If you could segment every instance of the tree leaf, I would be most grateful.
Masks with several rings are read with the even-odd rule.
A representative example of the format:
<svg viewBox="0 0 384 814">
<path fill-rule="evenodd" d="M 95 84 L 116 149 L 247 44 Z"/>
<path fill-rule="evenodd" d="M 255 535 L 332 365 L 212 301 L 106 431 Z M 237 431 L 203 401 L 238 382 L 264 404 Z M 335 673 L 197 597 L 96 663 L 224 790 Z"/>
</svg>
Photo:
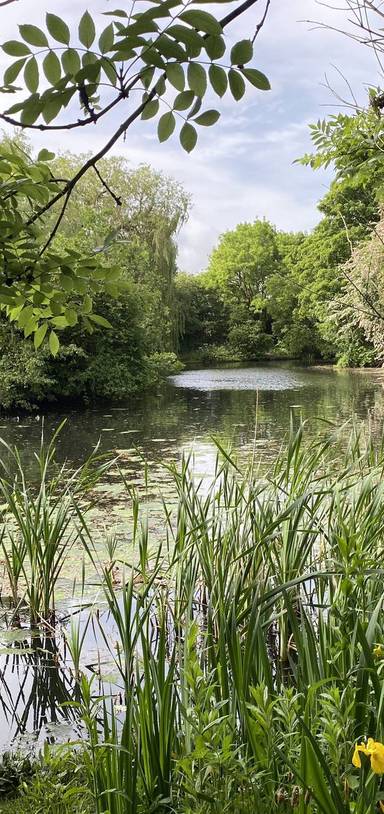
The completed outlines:
<svg viewBox="0 0 384 814">
<path fill-rule="evenodd" d="M 64 73 L 74 77 L 77 74 L 81 67 L 80 57 L 75 49 L 70 48 L 63 52 L 61 59 L 62 64 Z"/>
<path fill-rule="evenodd" d="M 179 14 L 179 19 L 191 26 L 208 34 L 219 35 L 222 33 L 222 26 L 214 16 L 207 12 L 199 10 L 188 10 Z"/>
<path fill-rule="evenodd" d="M 88 319 L 92 320 L 93 322 L 102 327 L 108 328 L 112 328 L 113 327 L 111 323 L 105 318 L 99 315 L 92 313 L 88 314 Z"/>
<path fill-rule="evenodd" d="M 237 71 L 231 68 L 228 74 L 229 85 L 233 97 L 236 101 L 240 100 L 243 96 L 245 92 L 245 83 L 241 74 Z"/>
<path fill-rule="evenodd" d="M 18 60 L 11 65 L 7 68 L 4 74 L 4 84 L 11 84 L 15 81 L 22 69 L 26 61 L 26 57 Z"/>
<path fill-rule="evenodd" d="M 148 103 L 144 109 L 140 117 L 144 120 L 150 119 L 156 115 L 159 109 L 159 101 L 156 99 L 149 101 Z"/>
<path fill-rule="evenodd" d="M 207 53 L 210 59 L 220 59 L 224 54 L 226 50 L 225 42 L 222 36 L 215 36 L 211 35 L 213 36 L 208 36 L 204 42 L 204 46 Z"/>
<path fill-rule="evenodd" d="M 11 40 L 2 44 L 2 50 L 7 54 L 11 56 L 15 56 L 20 57 L 29 55 L 31 52 L 27 45 L 21 42 L 13 40 Z"/>
<path fill-rule="evenodd" d="M 195 123 L 202 126 L 211 126 L 215 124 L 220 117 L 220 113 L 216 110 L 212 109 L 206 111 L 193 120 Z"/>
<path fill-rule="evenodd" d="M 27 62 L 24 69 L 24 80 L 27 88 L 30 92 L 32 94 L 36 93 L 39 85 L 39 73 L 38 64 L 36 58 L 32 56 Z"/>
<path fill-rule="evenodd" d="M 78 33 L 80 41 L 86 48 L 90 48 L 94 41 L 96 34 L 95 25 L 91 16 L 88 11 L 85 11 L 80 21 L 78 29 Z"/>
<path fill-rule="evenodd" d="M 173 109 L 180 111 L 188 109 L 192 103 L 194 98 L 194 94 L 192 90 L 187 90 L 178 94 L 175 98 L 173 105 Z"/>
<path fill-rule="evenodd" d="M 190 88 L 194 93 L 196 95 L 201 98 L 203 97 L 206 91 L 207 85 L 207 80 L 206 73 L 203 67 L 199 63 L 190 62 L 188 66 L 188 83 Z"/>
<path fill-rule="evenodd" d="M 61 77 L 61 63 L 54 51 L 50 51 L 44 59 L 43 63 L 43 67 L 44 73 L 47 79 L 51 85 L 55 85 L 59 81 Z"/>
<path fill-rule="evenodd" d="M 175 123 L 176 125 L 174 114 L 171 112 L 167 112 L 161 116 L 158 125 L 158 137 L 160 142 L 166 141 L 172 134 L 175 128 Z"/>
<path fill-rule="evenodd" d="M 60 346 L 60 342 L 58 337 L 55 331 L 51 330 L 49 337 L 49 347 L 50 351 L 53 356 L 56 356 L 59 350 Z"/>
<path fill-rule="evenodd" d="M 241 71 L 247 79 L 252 85 L 260 90 L 270 90 L 271 86 L 269 81 L 265 74 L 256 69 L 249 68 L 245 68 Z"/>
<path fill-rule="evenodd" d="M 242 65 L 248 62 L 252 59 L 253 55 L 253 45 L 250 39 L 244 39 L 235 44 L 232 49 L 230 57 L 232 65 Z"/>
<path fill-rule="evenodd" d="M 34 346 L 36 350 L 40 347 L 43 342 L 46 335 L 48 329 L 48 325 L 47 322 L 43 322 L 37 329 L 34 334 Z"/>
<path fill-rule="evenodd" d="M 166 69 L 167 77 L 171 83 L 178 91 L 183 92 L 185 85 L 185 78 L 184 71 L 182 67 L 179 63 L 176 62 L 172 63 L 168 63 Z"/>
<path fill-rule="evenodd" d="M 57 41 L 64 44 L 68 45 L 70 40 L 70 31 L 67 25 L 60 17 L 56 15 L 51 13 L 46 13 L 46 23 L 48 31 L 53 38 Z"/>
<path fill-rule="evenodd" d="M 220 97 L 224 95 L 227 89 L 228 85 L 228 81 L 226 71 L 222 67 L 212 64 L 209 69 L 209 79 L 212 87 L 216 94 Z"/>
<path fill-rule="evenodd" d="M 20 25 L 18 26 L 22 39 L 29 44 L 38 47 L 48 47 L 48 41 L 45 33 L 35 25 L 25 25 Z"/>
<path fill-rule="evenodd" d="M 197 133 L 194 127 L 190 123 L 186 122 L 181 129 L 179 139 L 180 137 L 180 142 L 184 150 L 185 150 L 189 153 L 193 150 L 196 144 L 197 140 Z"/>
<path fill-rule="evenodd" d="M 114 45 L 114 30 L 113 23 L 112 23 L 106 27 L 102 33 L 99 38 L 99 48 L 101 53 L 104 54 L 112 50 Z"/>
<path fill-rule="evenodd" d="M 44 148 L 38 152 L 37 161 L 41 161 L 45 162 L 53 160 L 55 157 L 55 153 L 49 151 L 45 148 Z"/>
</svg>

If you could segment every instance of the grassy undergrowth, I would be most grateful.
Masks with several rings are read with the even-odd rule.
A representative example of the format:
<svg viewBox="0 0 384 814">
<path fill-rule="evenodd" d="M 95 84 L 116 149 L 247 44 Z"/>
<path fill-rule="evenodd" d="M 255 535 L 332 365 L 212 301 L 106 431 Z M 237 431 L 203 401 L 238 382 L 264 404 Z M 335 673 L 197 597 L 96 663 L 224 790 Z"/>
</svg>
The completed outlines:
<svg viewBox="0 0 384 814">
<path fill-rule="evenodd" d="M 286 447 L 266 473 L 257 473 L 254 461 L 243 471 L 224 449 L 218 451 L 216 475 L 209 488 L 193 479 L 188 460 L 172 472 L 178 495 L 177 508 L 164 506 L 163 540 L 152 547 L 144 511 L 132 491 L 134 565 L 127 560 L 99 565 L 104 593 L 117 633 L 113 642 L 104 634 L 116 677 L 112 688 L 105 684 L 102 696 L 95 679 L 87 672 L 79 634 L 73 624 L 67 635 L 76 673 L 76 710 L 88 734 L 83 745 L 69 746 L 63 769 L 47 751 L 37 772 L 8 811 L 39 812 L 70 814 L 89 810 L 93 814 L 260 814 L 297 809 L 302 814 L 365 814 L 384 809 L 384 483 L 384 452 L 351 428 L 351 440 L 344 453 L 336 430 L 313 441 L 306 439 L 304 425 L 290 435 Z M 114 576 L 118 565 L 123 588 L 117 592 Z M 76 768 L 69 777 L 66 760 L 75 760 Z M 39 808 L 37 787 L 43 795 L 45 808 Z"/>
</svg>

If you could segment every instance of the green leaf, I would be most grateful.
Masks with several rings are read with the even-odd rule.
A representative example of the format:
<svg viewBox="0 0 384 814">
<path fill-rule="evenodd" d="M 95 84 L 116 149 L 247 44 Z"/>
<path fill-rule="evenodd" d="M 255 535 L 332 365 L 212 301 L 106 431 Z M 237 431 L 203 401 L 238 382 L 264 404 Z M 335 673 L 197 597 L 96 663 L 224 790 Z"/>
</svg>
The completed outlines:
<svg viewBox="0 0 384 814">
<path fill-rule="evenodd" d="M 199 10 L 188 10 L 179 14 L 179 19 L 185 22 L 192 27 L 202 31 L 208 34 L 219 35 L 222 33 L 222 29 L 221 25 L 214 16 L 207 12 Z"/>
<path fill-rule="evenodd" d="M 51 96 L 48 101 L 45 102 L 42 111 L 42 115 L 44 120 L 46 124 L 48 124 L 57 117 L 62 107 L 62 102 L 61 93 L 56 94 Z"/>
<path fill-rule="evenodd" d="M 224 54 L 226 50 L 226 46 L 223 37 L 219 36 L 210 36 L 205 40 L 204 45 L 205 49 L 210 59 L 220 59 Z"/>
<path fill-rule="evenodd" d="M 109 321 L 103 317 L 99 315 L 91 313 L 88 316 L 88 318 L 98 325 L 102 327 L 108 328 L 112 328 L 113 327 Z"/>
<path fill-rule="evenodd" d="M 85 11 L 80 21 L 78 29 L 78 33 L 80 41 L 86 48 L 90 48 L 94 41 L 96 34 L 95 26 L 92 18 L 88 11 Z"/>
<path fill-rule="evenodd" d="M 55 85 L 59 81 L 61 77 L 61 65 L 60 61 L 57 56 L 52 50 L 44 57 L 43 66 L 44 73 L 47 79 L 51 85 Z"/>
<path fill-rule="evenodd" d="M 73 76 L 77 74 L 81 67 L 80 57 L 75 49 L 69 48 L 62 54 L 61 59 L 62 64 L 65 75 L 66 74 Z"/>
<path fill-rule="evenodd" d="M 25 66 L 24 73 L 24 80 L 27 88 L 32 94 L 36 93 L 39 85 L 39 73 L 38 64 L 36 58 L 32 56 L 28 61 Z"/>
<path fill-rule="evenodd" d="M 156 115 L 159 109 L 159 100 L 155 99 L 148 102 L 141 115 L 141 118 L 144 120 L 150 119 Z"/>
<path fill-rule="evenodd" d="M 106 27 L 100 36 L 99 41 L 99 48 L 101 53 L 104 54 L 112 50 L 114 43 L 114 28 L 112 23 Z"/>
<path fill-rule="evenodd" d="M 27 59 L 23 58 L 18 60 L 11 65 L 7 68 L 4 74 L 4 84 L 11 84 L 15 81 L 23 67 Z"/>
<path fill-rule="evenodd" d="M 18 25 L 19 29 L 22 39 L 29 44 L 38 47 L 48 47 L 48 42 L 47 38 L 45 34 L 42 30 L 37 27 L 33 25 Z"/>
<path fill-rule="evenodd" d="M 45 162 L 53 160 L 55 157 L 55 153 L 54 153 L 50 151 L 45 148 L 44 148 L 38 152 L 37 161 L 40 161 Z"/>
<path fill-rule="evenodd" d="M 72 308 L 67 308 L 65 311 L 64 317 L 65 317 L 67 323 L 70 327 L 74 327 L 77 324 L 78 320 L 78 316 L 76 311 Z"/>
<path fill-rule="evenodd" d="M 197 133 L 194 127 L 190 123 L 186 122 L 181 129 L 179 139 L 180 137 L 180 142 L 184 150 L 185 150 L 189 153 L 193 150 L 196 144 L 197 140 Z"/>
<path fill-rule="evenodd" d="M 51 331 L 49 337 L 49 347 L 50 351 L 53 356 L 56 356 L 59 350 L 60 346 L 60 342 L 58 337 L 55 331 Z"/>
<path fill-rule="evenodd" d="M 243 96 L 245 92 L 245 83 L 241 74 L 233 69 L 230 69 L 228 76 L 229 84 L 231 92 L 233 97 L 236 101 L 240 100 Z"/>
<path fill-rule="evenodd" d="M 173 109 L 179 111 L 185 110 L 189 108 L 193 101 L 194 97 L 194 93 L 190 90 L 186 90 L 176 96 L 173 105 Z"/>
<path fill-rule="evenodd" d="M 161 116 L 158 125 L 158 137 L 160 142 L 166 141 L 172 134 L 175 128 L 175 118 L 172 112 L 167 112 Z"/>
<path fill-rule="evenodd" d="M 173 86 L 179 91 L 183 91 L 185 86 L 185 80 L 184 71 L 182 67 L 179 63 L 176 62 L 172 63 L 168 63 L 166 69 L 167 77 Z"/>
<path fill-rule="evenodd" d="M 261 72 L 256 69 L 249 68 L 245 68 L 241 70 L 243 74 L 252 85 L 260 90 L 270 90 L 271 86 L 269 81 L 265 74 Z"/>
<path fill-rule="evenodd" d="M 51 13 L 46 13 L 46 23 L 48 31 L 53 38 L 57 41 L 64 44 L 68 45 L 70 40 L 70 31 L 67 25 L 60 17 L 56 15 Z"/>
<path fill-rule="evenodd" d="M 190 88 L 194 93 L 196 95 L 201 98 L 203 97 L 206 91 L 207 85 L 207 80 L 206 73 L 203 67 L 199 64 L 192 62 L 188 66 L 188 83 Z"/>
<path fill-rule="evenodd" d="M 1 46 L 3 51 L 7 54 L 11 56 L 22 57 L 30 54 L 31 52 L 27 45 L 23 43 L 13 40 L 11 40 L 6 42 Z"/>
<path fill-rule="evenodd" d="M 212 109 L 213 110 L 208 110 L 203 113 L 193 120 L 195 123 L 202 126 L 211 126 L 215 124 L 220 117 L 219 111 Z"/>
<path fill-rule="evenodd" d="M 250 39 L 244 39 L 235 44 L 232 49 L 230 57 L 232 65 L 242 65 L 248 62 L 252 59 L 253 55 L 253 45 Z"/>
<path fill-rule="evenodd" d="M 36 350 L 39 348 L 44 340 L 48 328 L 48 324 L 45 322 L 40 325 L 37 329 L 34 334 L 34 346 Z"/>
<path fill-rule="evenodd" d="M 212 87 L 216 94 L 220 97 L 224 95 L 226 91 L 228 86 L 228 82 L 227 75 L 225 70 L 219 66 L 212 64 L 209 69 L 209 79 Z"/>
</svg>

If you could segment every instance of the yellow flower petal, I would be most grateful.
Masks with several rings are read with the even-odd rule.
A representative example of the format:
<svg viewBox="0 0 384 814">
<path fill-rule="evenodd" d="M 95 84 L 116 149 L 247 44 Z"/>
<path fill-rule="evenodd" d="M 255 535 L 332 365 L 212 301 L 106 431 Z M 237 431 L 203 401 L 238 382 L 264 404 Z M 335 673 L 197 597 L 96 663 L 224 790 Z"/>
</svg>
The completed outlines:
<svg viewBox="0 0 384 814">
<path fill-rule="evenodd" d="M 352 764 L 357 768 L 361 768 L 361 761 L 359 753 L 359 748 L 356 744 L 354 751 L 354 753 L 352 759 Z"/>
<path fill-rule="evenodd" d="M 374 746 L 372 750 L 371 759 L 371 767 L 373 772 L 380 775 L 384 774 L 384 745 L 379 742 L 374 742 Z"/>
</svg>

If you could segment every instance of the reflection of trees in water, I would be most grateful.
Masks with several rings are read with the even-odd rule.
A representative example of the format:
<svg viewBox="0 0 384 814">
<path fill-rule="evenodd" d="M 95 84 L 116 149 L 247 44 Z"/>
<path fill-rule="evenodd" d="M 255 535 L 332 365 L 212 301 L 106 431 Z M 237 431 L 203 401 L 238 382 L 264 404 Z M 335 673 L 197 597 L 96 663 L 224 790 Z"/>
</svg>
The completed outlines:
<svg viewBox="0 0 384 814">
<path fill-rule="evenodd" d="M 57 456 L 60 463 L 66 458 L 69 463 L 78 465 L 90 452 L 100 437 L 102 451 L 138 447 L 148 459 L 166 460 L 177 452 L 178 447 L 187 447 L 196 436 L 205 436 L 206 443 L 212 435 L 224 440 L 231 439 L 235 446 L 249 443 L 253 437 L 257 410 L 258 437 L 280 441 L 285 437 L 289 427 L 291 405 L 302 405 L 294 410 L 295 419 L 321 417 L 342 423 L 355 414 L 365 422 L 371 416 L 374 433 L 379 434 L 384 413 L 384 392 L 381 382 L 381 374 L 375 371 L 355 371 L 299 368 L 294 372 L 304 385 L 300 388 L 285 390 L 256 392 L 247 390 L 226 390 L 204 391 L 176 388 L 167 383 L 160 392 L 133 399 L 125 406 L 104 407 L 69 413 L 67 426 L 57 441 Z M 9 443 L 18 443 L 26 460 L 33 466 L 33 454 L 40 442 L 41 424 L 30 418 L 17 422 L 13 419 L 3 419 L 4 428 L 0 431 Z M 51 414 L 45 417 L 45 433 L 48 438 L 63 418 L 63 414 Z M 162 444 L 152 439 L 164 439 Z"/>
<path fill-rule="evenodd" d="M 12 642 L 12 652 L 0 655 L 0 743 L 6 743 L 26 733 L 33 733 L 37 736 L 47 724 L 59 724 L 74 721 L 74 709 L 70 706 L 60 706 L 76 699 L 75 683 L 71 672 L 63 665 L 61 652 L 58 643 L 52 636 L 40 635 L 31 639 L 26 633 L 26 639 Z"/>
</svg>

